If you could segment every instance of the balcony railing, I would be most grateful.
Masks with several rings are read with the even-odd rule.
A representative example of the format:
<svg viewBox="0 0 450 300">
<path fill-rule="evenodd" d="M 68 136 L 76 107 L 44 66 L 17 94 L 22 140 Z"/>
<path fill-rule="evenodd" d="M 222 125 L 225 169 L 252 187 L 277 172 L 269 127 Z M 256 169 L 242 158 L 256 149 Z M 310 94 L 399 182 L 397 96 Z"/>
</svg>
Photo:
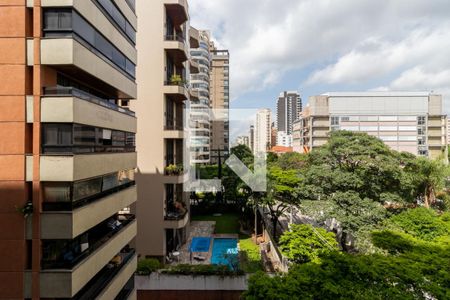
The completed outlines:
<svg viewBox="0 0 450 300">
<path fill-rule="evenodd" d="M 185 217 L 188 212 L 187 208 L 183 205 L 182 207 L 178 208 L 175 207 L 175 205 L 171 205 L 173 206 L 171 207 L 166 210 L 165 219 L 165 220 L 170 221 L 176 221 L 181 220 Z"/>
<path fill-rule="evenodd" d="M 67 201 L 53 202 L 48 202 L 44 201 L 42 205 L 43 205 L 43 211 L 72 211 L 76 209 L 97 201 L 103 198 L 114 194 L 127 189 L 136 185 L 135 181 L 133 180 L 108 189 L 103 190 L 103 187 L 99 188 L 100 192 L 82 199 L 80 200 L 73 201 L 73 196 L 75 187 L 72 183 L 67 188 L 67 196 L 69 196 L 62 199 Z M 44 186 L 44 192 L 46 187 Z"/>
<path fill-rule="evenodd" d="M 125 108 L 119 106 L 113 103 L 106 99 L 98 97 L 89 93 L 73 87 L 44 87 L 44 95 L 47 96 L 65 97 L 70 96 L 76 97 L 87 101 L 104 107 L 122 113 L 135 117 L 135 112 Z"/>
<path fill-rule="evenodd" d="M 78 292 L 72 299 L 74 300 L 85 299 L 95 299 L 108 285 L 114 278 L 133 257 L 136 254 L 134 249 L 129 250 L 118 254 L 114 260 L 117 262 L 111 262 L 101 270 L 100 269 L 99 273 L 88 282 L 83 289 Z M 131 285 L 133 291 L 134 287 L 134 279 Z M 126 284 L 124 288 L 128 286 Z"/>
<path fill-rule="evenodd" d="M 185 38 L 181 35 L 165 35 L 164 37 L 165 41 L 177 41 L 183 43 L 185 43 Z"/>
<path fill-rule="evenodd" d="M 96 235 L 94 241 L 90 240 L 86 243 L 81 243 L 81 241 L 76 242 L 72 241 L 69 248 L 65 248 L 59 252 L 55 250 L 50 253 L 46 253 L 47 255 L 51 255 L 52 257 L 48 259 L 42 259 L 42 269 L 52 269 L 71 270 L 89 256 L 115 236 L 121 232 L 135 219 L 135 215 L 120 215 L 117 220 L 112 218 L 98 225 L 87 232 L 86 234 L 89 238 L 89 234 Z M 56 241 L 61 244 L 64 240 L 60 240 Z M 86 245 L 87 244 L 86 249 L 83 249 L 83 245 Z"/>
<path fill-rule="evenodd" d="M 184 129 L 182 120 L 179 120 L 176 118 L 167 117 L 166 119 L 166 123 L 164 127 L 165 130 L 172 130 L 183 131 Z"/>
<path fill-rule="evenodd" d="M 127 300 L 133 291 L 135 286 L 134 280 L 134 276 L 132 276 L 119 293 L 114 300 Z"/>
</svg>

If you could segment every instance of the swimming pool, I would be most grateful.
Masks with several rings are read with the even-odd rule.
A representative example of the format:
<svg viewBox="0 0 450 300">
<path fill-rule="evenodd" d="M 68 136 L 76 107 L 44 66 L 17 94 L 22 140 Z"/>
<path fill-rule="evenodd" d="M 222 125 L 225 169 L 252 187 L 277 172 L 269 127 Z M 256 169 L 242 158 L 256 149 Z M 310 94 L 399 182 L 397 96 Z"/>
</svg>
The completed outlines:
<svg viewBox="0 0 450 300">
<path fill-rule="evenodd" d="M 210 245 L 211 241 L 211 238 L 207 237 L 194 237 L 192 240 L 190 248 L 191 253 L 192 252 L 209 252 Z"/>
<path fill-rule="evenodd" d="M 211 264 L 226 265 L 232 268 L 238 258 L 238 254 L 237 239 L 229 238 L 213 238 L 213 244 L 211 260 Z"/>
</svg>

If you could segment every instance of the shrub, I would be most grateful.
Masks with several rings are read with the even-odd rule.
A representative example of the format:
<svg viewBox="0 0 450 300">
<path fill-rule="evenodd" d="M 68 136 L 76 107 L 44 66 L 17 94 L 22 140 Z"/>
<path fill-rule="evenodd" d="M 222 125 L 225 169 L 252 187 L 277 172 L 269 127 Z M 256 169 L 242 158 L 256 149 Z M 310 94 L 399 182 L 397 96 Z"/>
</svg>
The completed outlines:
<svg viewBox="0 0 450 300">
<path fill-rule="evenodd" d="M 162 273 L 168 274 L 189 275 L 196 275 L 198 276 L 205 275 L 232 276 L 241 275 L 244 273 L 239 270 L 235 271 L 230 269 L 228 266 L 220 265 L 198 265 L 181 264 L 170 267 L 169 269 L 162 270 Z"/>
<path fill-rule="evenodd" d="M 138 262 L 137 270 L 137 274 L 140 275 L 150 275 L 151 273 L 156 271 L 161 268 L 161 266 L 160 262 L 156 259 L 143 259 Z"/>
</svg>

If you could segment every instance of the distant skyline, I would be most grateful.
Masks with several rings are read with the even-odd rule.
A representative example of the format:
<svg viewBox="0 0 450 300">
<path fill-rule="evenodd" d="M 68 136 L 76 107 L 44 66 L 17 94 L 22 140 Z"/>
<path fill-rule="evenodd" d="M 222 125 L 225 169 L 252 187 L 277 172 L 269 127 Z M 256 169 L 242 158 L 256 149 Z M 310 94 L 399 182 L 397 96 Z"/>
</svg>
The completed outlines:
<svg viewBox="0 0 450 300">
<path fill-rule="evenodd" d="M 450 48 L 450 6 L 448 0 L 415 0 L 403 1 L 343 0 L 339 1 L 315 0 L 284 1 L 281 6 L 279 0 L 216 0 L 212 1 L 190 0 L 191 24 L 200 29 L 209 29 L 219 46 L 230 50 L 231 108 L 269 108 L 275 113 L 277 96 L 284 90 L 298 90 L 306 105 L 309 96 L 335 91 L 400 90 L 433 91 L 444 95 L 446 112 L 450 113 L 450 60 L 447 53 Z"/>
</svg>

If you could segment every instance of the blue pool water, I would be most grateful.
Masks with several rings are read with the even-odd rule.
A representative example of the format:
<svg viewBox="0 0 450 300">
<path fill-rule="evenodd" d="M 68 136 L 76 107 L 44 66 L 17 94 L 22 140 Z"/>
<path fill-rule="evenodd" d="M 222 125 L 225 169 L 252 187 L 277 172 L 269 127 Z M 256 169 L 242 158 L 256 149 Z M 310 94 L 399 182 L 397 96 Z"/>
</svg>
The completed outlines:
<svg viewBox="0 0 450 300">
<path fill-rule="evenodd" d="M 213 247 L 212 251 L 211 264 L 223 265 L 227 265 L 231 268 L 233 267 L 232 262 L 238 259 L 237 239 L 227 238 L 214 238 Z"/>
<path fill-rule="evenodd" d="M 211 238 L 207 237 L 193 237 L 190 248 L 191 253 L 192 252 L 209 252 L 210 245 L 211 241 Z"/>
</svg>

